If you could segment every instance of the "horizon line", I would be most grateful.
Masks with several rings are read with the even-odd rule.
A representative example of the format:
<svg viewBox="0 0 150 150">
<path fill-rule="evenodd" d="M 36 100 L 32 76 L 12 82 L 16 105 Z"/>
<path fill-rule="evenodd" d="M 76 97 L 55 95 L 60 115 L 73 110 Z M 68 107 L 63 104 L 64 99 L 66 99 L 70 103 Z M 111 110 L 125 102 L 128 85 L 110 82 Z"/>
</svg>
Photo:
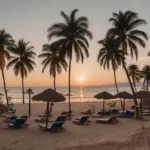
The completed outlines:
<svg viewBox="0 0 150 150">
<path fill-rule="evenodd" d="M 110 83 L 112 84 L 108 84 L 94 85 L 73 85 L 70 87 L 95 87 L 108 86 L 113 86 L 116 84 L 112 83 L 114 84 Z M 54 87 L 52 86 L 48 86 L 40 85 L 42 86 L 38 85 L 40 86 L 23 86 L 26 88 L 32 87 L 32 88 L 36 87 L 43 88 L 49 88 L 47 87 L 52 88 Z M 117 84 L 119 85 L 128 84 L 129 86 L 129 83 L 127 82 L 121 82 Z M 16 85 L 11 85 L 6 87 L 21 87 L 21 84 L 20 86 Z M 57 86 L 55 87 L 61 88 L 68 87 L 68 85 L 64 86 Z M 0 86 L 0 88 L 3 88 L 3 86 Z M 140 84 L 142 83 L 137 83 Z"/>
</svg>

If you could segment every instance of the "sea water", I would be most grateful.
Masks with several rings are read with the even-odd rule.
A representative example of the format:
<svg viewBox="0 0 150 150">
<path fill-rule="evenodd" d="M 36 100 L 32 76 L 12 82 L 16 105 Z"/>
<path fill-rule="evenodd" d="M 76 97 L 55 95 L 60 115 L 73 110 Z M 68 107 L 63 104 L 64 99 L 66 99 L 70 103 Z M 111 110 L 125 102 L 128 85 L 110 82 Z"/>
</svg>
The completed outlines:
<svg viewBox="0 0 150 150">
<path fill-rule="evenodd" d="M 116 94 L 116 89 L 114 85 L 106 85 L 104 86 L 81 86 L 71 87 L 71 95 L 72 93 L 71 100 L 73 102 L 77 102 L 90 101 L 94 101 L 97 99 L 94 99 L 94 95 L 104 91 L 106 91 L 112 94 Z M 12 97 L 11 101 L 14 103 L 21 103 L 22 101 L 22 88 L 20 87 L 7 87 L 8 95 L 8 96 Z M 126 84 L 119 84 L 119 91 L 126 91 L 130 93 L 131 93 L 131 89 L 129 85 L 125 83 Z M 43 91 L 48 88 L 53 88 L 51 87 L 29 87 L 33 90 L 34 94 L 37 94 Z M 68 87 L 57 87 L 57 92 L 62 93 L 64 95 L 68 93 Z M 28 100 L 28 94 L 25 94 L 25 101 L 27 104 Z M 3 93 L 4 95 L 4 91 L 3 87 L 0 87 L 0 93 Z M 137 90 L 141 90 L 141 87 L 143 87 L 139 84 L 138 83 Z M 2 96 L 1 98 L 5 103 L 5 96 Z M 25 87 L 25 91 L 26 90 L 29 88 L 27 87 Z M 66 100 L 67 102 L 67 98 L 66 96 Z"/>
</svg>

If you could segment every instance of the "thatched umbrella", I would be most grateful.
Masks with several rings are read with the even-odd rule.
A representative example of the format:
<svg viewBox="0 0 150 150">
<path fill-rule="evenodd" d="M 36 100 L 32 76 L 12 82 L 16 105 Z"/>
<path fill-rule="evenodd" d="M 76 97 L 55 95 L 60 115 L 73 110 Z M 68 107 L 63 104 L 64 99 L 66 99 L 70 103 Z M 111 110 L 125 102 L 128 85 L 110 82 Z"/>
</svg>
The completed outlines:
<svg viewBox="0 0 150 150">
<path fill-rule="evenodd" d="M 143 103 L 144 102 L 144 105 L 150 106 L 149 100 L 150 96 L 150 91 L 139 91 L 136 93 L 136 97 L 140 99 L 141 99 L 141 106 Z M 145 101 L 143 101 L 143 100 L 144 100 Z"/>
<path fill-rule="evenodd" d="M 139 91 L 136 93 L 136 97 L 140 99 L 143 98 L 141 99 L 146 98 L 150 97 L 150 91 Z"/>
<path fill-rule="evenodd" d="M 101 99 L 103 99 L 103 110 L 104 112 L 105 104 L 105 100 L 112 99 L 115 97 L 111 94 L 105 91 L 104 91 L 100 93 L 95 95 L 94 98 Z"/>
<path fill-rule="evenodd" d="M 28 111 L 29 117 L 30 119 L 31 113 L 31 95 L 34 94 L 31 88 L 28 89 L 24 92 L 27 93 L 29 96 L 29 106 Z"/>
<path fill-rule="evenodd" d="M 74 96 L 70 93 L 71 94 L 67 93 L 69 94 L 65 94 L 65 96 L 70 96 L 68 95 L 72 96 Z"/>
<path fill-rule="evenodd" d="M 49 113 L 48 115 L 49 109 L 49 102 L 52 102 L 50 103 L 55 102 L 60 102 L 65 101 L 66 98 L 59 93 L 58 93 L 54 90 L 49 88 L 49 89 L 43 91 L 43 92 L 33 96 L 32 99 L 38 101 L 43 101 L 47 102 L 47 106 L 46 121 L 46 129 L 48 126 L 48 119 Z M 50 109 L 52 109 L 52 104 L 51 107 Z"/>
<path fill-rule="evenodd" d="M 140 107 L 141 113 L 141 117 L 143 117 L 142 111 L 143 107 L 142 105 L 145 104 L 143 105 L 150 106 L 149 100 L 150 96 L 150 91 L 139 91 L 136 93 L 136 97 L 140 99 L 141 99 Z"/>
<path fill-rule="evenodd" d="M 120 92 L 114 96 L 117 98 L 123 98 L 124 100 L 124 111 L 125 109 L 125 99 L 133 99 L 134 98 L 133 95 L 125 91 L 121 92 Z"/>
</svg>

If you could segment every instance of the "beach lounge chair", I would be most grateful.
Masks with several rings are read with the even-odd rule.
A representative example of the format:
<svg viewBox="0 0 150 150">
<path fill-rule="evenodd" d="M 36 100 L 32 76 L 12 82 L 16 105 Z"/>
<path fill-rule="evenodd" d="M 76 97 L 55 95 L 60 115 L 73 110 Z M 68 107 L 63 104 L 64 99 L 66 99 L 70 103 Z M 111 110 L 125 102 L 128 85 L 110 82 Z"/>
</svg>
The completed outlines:
<svg viewBox="0 0 150 150">
<path fill-rule="evenodd" d="M 99 112 L 95 114 L 92 114 L 92 117 L 96 118 L 100 118 L 105 116 L 103 115 Z"/>
<path fill-rule="evenodd" d="M 113 109 L 111 110 L 102 110 L 95 114 L 92 114 L 92 117 L 99 118 L 106 116 L 108 116 L 112 114 L 116 114 L 118 111 Z"/>
<path fill-rule="evenodd" d="M 9 106 L 7 114 L 12 114 L 16 113 L 16 108 L 14 104 L 9 104 Z"/>
<path fill-rule="evenodd" d="M 81 114 L 88 115 L 89 115 L 93 112 L 92 111 L 91 109 L 86 110 L 88 111 L 82 112 L 81 113 Z"/>
<path fill-rule="evenodd" d="M 46 117 L 44 116 L 45 117 L 41 117 L 35 118 L 35 122 L 46 122 Z M 50 120 L 49 119 L 49 121 L 50 121 Z"/>
<path fill-rule="evenodd" d="M 39 125 L 40 129 L 44 130 L 45 131 L 54 132 L 58 132 L 65 131 L 65 129 L 61 126 L 65 123 L 63 122 L 56 122 L 52 123 L 49 127 L 46 128 L 46 125 Z"/>
<path fill-rule="evenodd" d="M 115 124 L 119 122 L 117 119 L 117 117 L 111 116 L 113 117 L 106 118 L 102 118 L 96 119 L 97 124 L 98 123 L 102 123 Z"/>
<path fill-rule="evenodd" d="M 43 113 L 38 115 L 38 117 L 46 117 L 48 113 L 49 117 L 52 116 L 52 112 L 50 111 L 47 112 L 47 110 Z"/>
<path fill-rule="evenodd" d="M 134 112 L 132 111 L 124 111 L 126 112 L 121 112 L 119 116 L 120 117 L 129 118 L 133 118 L 134 114 Z"/>
<path fill-rule="evenodd" d="M 64 111 L 59 115 L 66 115 L 67 116 L 72 115 L 72 111 L 67 111 L 69 112 Z"/>
<path fill-rule="evenodd" d="M 25 122 L 27 121 L 23 118 L 19 118 L 17 119 L 12 123 L 10 123 L 9 122 L 8 127 L 13 128 L 23 128 L 28 126 Z"/>
<path fill-rule="evenodd" d="M 13 116 L 7 116 L 5 120 L 5 122 L 10 123 L 14 122 L 17 118 L 21 118 L 25 119 L 25 122 L 28 118 L 28 116 L 23 115 L 19 117 L 15 115 Z"/>
<path fill-rule="evenodd" d="M 81 125 L 87 124 L 91 121 L 88 120 L 89 116 L 82 116 L 81 118 L 77 118 L 73 120 L 73 123 Z"/>
<path fill-rule="evenodd" d="M 146 109 L 142 111 L 143 116 L 150 116 L 150 109 Z"/>
<path fill-rule="evenodd" d="M 61 115 L 57 117 L 55 121 L 56 122 L 65 122 L 65 121 L 67 117 L 66 115 Z"/>
<path fill-rule="evenodd" d="M 7 122 L 11 122 L 16 120 L 18 116 L 14 115 L 15 116 L 7 116 L 5 120 Z"/>
</svg>

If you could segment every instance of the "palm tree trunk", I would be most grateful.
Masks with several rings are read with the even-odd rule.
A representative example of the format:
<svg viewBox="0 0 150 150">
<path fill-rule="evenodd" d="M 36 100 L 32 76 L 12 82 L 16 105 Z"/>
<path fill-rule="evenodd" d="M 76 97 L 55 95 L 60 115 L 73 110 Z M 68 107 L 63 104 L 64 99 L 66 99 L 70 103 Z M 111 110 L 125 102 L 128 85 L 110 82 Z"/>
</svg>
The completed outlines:
<svg viewBox="0 0 150 150">
<path fill-rule="evenodd" d="M 129 82 L 133 96 L 134 96 L 134 101 L 136 113 L 136 118 L 139 119 L 140 118 L 140 114 L 138 109 L 137 106 L 138 105 L 135 91 L 134 92 L 134 87 L 133 86 L 130 78 L 127 70 L 125 62 L 124 61 L 122 62 L 123 66 L 124 69 Z"/>
<path fill-rule="evenodd" d="M 29 92 L 29 109 L 28 111 L 29 115 L 29 119 L 31 116 L 31 94 Z"/>
<path fill-rule="evenodd" d="M 123 67 L 125 71 L 127 77 L 131 88 L 132 93 L 135 98 L 134 99 L 135 105 L 137 105 L 137 101 L 135 92 L 130 78 L 128 73 L 124 60 L 123 63 Z"/>
<path fill-rule="evenodd" d="M 25 104 L 24 97 L 24 77 L 20 77 L 22 78 L 22 92 L 23 104 Z"/>
<path fill-rule="evenodd" d="M 49 117 L 49 101 L 47 101 L 47 108 L 46 113 L 47 111 L 46 116 L 46 129 L 47 131 Z"/>
<path fill-rule="evenodd" d="M 133 76 L 132 77 L 133 84 L 134 86 L 135 92 L 137 92 L 136 87 L 136 82 Z"/>
<path fill-rule="evenodd" d="M 54 75 L 53 79 L 54 77 L 54 89 L 56 92 L 56 76 Z M 51 102 L 50 105 L 51 105 L 50 108 L 50 115 L 51 115 L 53 107 L 53 102 Z"/>
<path fill-rule="evenodd" d="M 72 58 L 70 56 L 69 63 L 69 79 L 68 83 L 69 89 L 68 93 L 69 95 L 68 94 L 69 107 L 69 112 L 71 112 L 71 103 L 70 99 L 71 89 L 71 62 Z M 71 120 L 71 113 L 69 113 L 69 120 Z"/>
<path fill-rule="evenodd" d="M 127 78 L 131 88 L 132 93 L 134 97 L 134 101 L 136 113 L 136 117 L 137 119 L 140 118 L 140 114 L 138 109 L 137 106 L 138 105 L 135 91 L 134 92 L 134 88 L 132 84 L 131 80 L 129 76 L 128 71 L 126 67 L 125 58 L 122 62 L 123 67 L 125 71 Z M 125 43 L 123 43 L 122 46 L 124 52 L 127 52 L 127 46 L 126 48 Z"/>
<path fill-rule="evenodd" d="M 148 92 L 149 81 L 147 79 L 147 84 L 146 91 Z"/>
<path fill-rule="evenodd" d="M 114 78 L 115 84 L 117 93 L 118 95 L 119 91 L 117 81 L 116 75 L 116 71 L 113 66 Z M 123 110 L 123 106 L 121 98 L 120 97 L 120 102 L 122 110 Z"/>
<path fill-rule="evenodd" d="M 54 89 L 56 92 L 56 77 L 54 77 Z"/>
<path fill-rule="evenodd" d="M 21 73 L 22 85 L 22 94 L 23 104 L 25 104 L 24 97 L 24 78 L 23 65 L 22 58 L 21 60 Z"/>
<path fill-rule="evenodd" d="M 6 84 L 5 77 L 4 70 L 1 66 L 1 70 L 3 81 L 4 89 L 6 98 L 7 106 L 8 108 L 9 106 L 8 96 L 7 93 Z"/>
</svg>

